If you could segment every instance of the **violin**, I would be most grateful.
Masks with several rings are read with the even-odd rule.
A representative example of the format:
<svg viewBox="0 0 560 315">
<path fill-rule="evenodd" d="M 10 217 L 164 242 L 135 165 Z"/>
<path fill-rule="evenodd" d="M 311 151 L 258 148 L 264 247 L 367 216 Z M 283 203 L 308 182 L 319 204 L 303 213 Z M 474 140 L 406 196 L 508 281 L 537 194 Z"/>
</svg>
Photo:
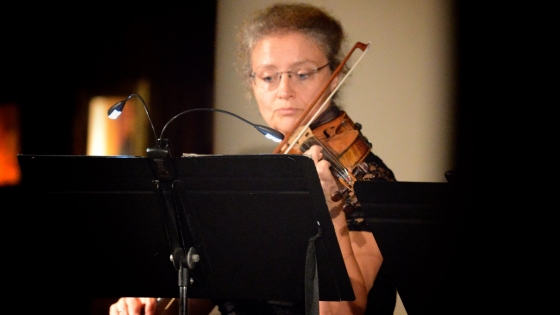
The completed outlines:
<svg viewBox="0 0 560 315">
<path fill-rule="evenodd" d="M 344 213 L 351 213 L 359 204 L 353 190 L 354 182 L 361 179 L 367 172 L 368 166 L 364 160 L 370 151 L 372 145 L 361 133 L 361 125 L 352 121 L 344 111 L 339 111 L 336 107 L 332 108 L 337 111 L 336 116 L 331 120 L 314 128 L 309 127 L 315 120 L 340 86 L 367 51 L 369 44 L 357 42 L 334 72 L 325 86 L 316 97 L 306 108 L 296 124 L 294 129 L 286 135 L 283 141 L 279 144 L 273 153 L 294 154 L 301 154 L 307 150 L 313 145 L 318 145 L 322 147 L 323 158 L 330 162 L 332 174 L 339 180 L 344 188 L 331 195 L 332 201 L 339 201 L 345 198 L 343 209 Z M 319 108 L 314 116 L 303 126 L 302 123 L 331 83 L 344 67 L 346 63 L 356 49 L 363 50 L 362 54 L 355 64 L 348 72 Z"/>
</svg>

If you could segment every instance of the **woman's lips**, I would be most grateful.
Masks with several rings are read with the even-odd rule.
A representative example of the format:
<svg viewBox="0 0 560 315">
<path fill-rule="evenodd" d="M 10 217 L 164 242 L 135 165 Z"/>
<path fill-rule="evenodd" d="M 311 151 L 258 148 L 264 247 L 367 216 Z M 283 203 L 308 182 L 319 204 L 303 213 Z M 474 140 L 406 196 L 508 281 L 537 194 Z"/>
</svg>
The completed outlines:
<svg viewBox="0 0 560 315">
<path fill-rule="evenodd" d="M 292 116 L 298 114 L 302 111 L 301 110 L 296 108 L 281 108 L 276 110 L 276 113 L 283 116 Z"/>
</svg>

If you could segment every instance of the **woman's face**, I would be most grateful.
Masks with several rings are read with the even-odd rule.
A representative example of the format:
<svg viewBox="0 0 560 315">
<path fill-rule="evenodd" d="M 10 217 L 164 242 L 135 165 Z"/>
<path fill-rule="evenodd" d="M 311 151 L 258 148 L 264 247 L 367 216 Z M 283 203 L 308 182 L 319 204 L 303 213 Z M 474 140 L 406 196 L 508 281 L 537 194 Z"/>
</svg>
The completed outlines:
<svg viewBox="0 0 560 315">
<path fill-rule="evenodd" d="M 297 32 L 292 32 L 283 34 L 277 34 L 265 37 L 256 44 L 251 55 L 251 61 L 253 74 L 252 87 L 261 115 L 269 127 L 276 129 L 284 134 L 293 131 L 298 119 L 327 83 L 332 74 L 329 66 L 321 67 L 328 63 L 328 59 L 313 39 Z M 338 77 L 332 81 L 303 123 L 304 124 L 310 119 L 338 84 Z M 326 104 L 323 110 L 327 109 L 330 104 Z M 278 77 L 277 72 L 282 72 Z"/>
</svg>

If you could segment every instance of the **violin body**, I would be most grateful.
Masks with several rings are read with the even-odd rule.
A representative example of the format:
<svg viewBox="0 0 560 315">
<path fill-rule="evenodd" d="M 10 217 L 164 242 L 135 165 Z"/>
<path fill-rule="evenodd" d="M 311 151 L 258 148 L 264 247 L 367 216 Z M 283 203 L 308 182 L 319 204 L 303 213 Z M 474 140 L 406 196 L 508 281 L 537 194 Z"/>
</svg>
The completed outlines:
<svg viewBox="0 0 560 315">
<path fill-rule="evenodd" d="M 331 121 L 312 130 L 308 128 L 299 139 L 293 139 L 302 129 L 296 130 L 293 137 L 286 144 L 285 149 L 294 143 L 293 147 L 286 153 L 293 154 L 301 154 L 314 144 L 320 144 L 331 153 L 336 160 L 340 161 L 345 168 L 352 170 L 359 163 L 364 160 L 371 148 L 371 143 L 361 133 L 361 125 L 353 122 L 344 111 L 340 111 L 337 117 Z"/>
<path fill-rule="evenodd" d="M 313 129 L 314 136 L 332 153 L 334 153 L 335 157 L 341 162 L 343 166 L 352 171 L 359 163 L 363 161 L 369 152 L 372 146 L 367 139 L 361 134 L 361 125 L 353 122 L 344 111 L 341 111 L 337 117 L 332 121 Z"/>
<path fill-rule="evenodd" d="M 352 211 L 358 204 L 353 192 L 353 183 L 357 180 L 361 179 L 367 172 L 367 166 L 362 163 L 370 151 L 372 144 L 361 134 L 361 125 L 352 121 L 344 111 L 340 111 L 338 115 L 334 119 L 329 122 L 319 126 L 312 130 L 308 128 L 304 130 L 302 135 L 302 129 L 297 130 L 292 134 L 294 135 L 286 144 L 285 148 L 292 148 L 286 153 L 293 154 L 301 154 L 307 150 L 313 145 L 320 145 L 323 149 L 323 157 L 331 163 L 331 171 L 340 181 L 345 188 L 332 196 L 333 201 L 338 201 L 346 196 L 346 201 L 344 211 L 348 213 Z M 300 133 L 301 137 L 297 137 Z"/>
</svg>

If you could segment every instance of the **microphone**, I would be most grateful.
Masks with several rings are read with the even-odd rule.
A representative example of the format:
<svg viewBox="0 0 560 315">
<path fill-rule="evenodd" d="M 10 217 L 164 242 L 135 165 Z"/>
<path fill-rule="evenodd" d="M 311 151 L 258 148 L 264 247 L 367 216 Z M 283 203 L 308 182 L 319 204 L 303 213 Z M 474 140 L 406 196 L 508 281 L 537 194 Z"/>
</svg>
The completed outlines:
<svg viewBox="0 0 560 315">
<path fill-rule="evenodd" d="M 164 125 L 159 138 L 158 138 L 144 99 L 138 94 L 132 93 L 126 99 L 118 102 L 109 108 L 108 113 L 108 117 L 111 119 L 116 119 L 121 113 L 127 101 L 131 98 L 135 96 L 141 100 L 149 120 L 154 136 L 156 143 L 155 148 L 148 148 L 147 151 L 149 157 L 156 157 L 160 158 L 167 157 L 172 157 L 169 150 L 170 146 L 170 143 L 168 139 L 164 139 L 163 135 L 168 125 L 174 120 L 180 116 L 187 113 L 197 111 L 208 111 L 224 113 L 237 118 L 252 126 L 269 139 L 276 142 L 280 142 L 284 139 L 284 135 L 280 132 L 276 130 L 266 126 L 255 124 L 231 112 L 225 110 L 209 108 L 196 108 L 183 111 L 173 117 Z"/>
</svg>

